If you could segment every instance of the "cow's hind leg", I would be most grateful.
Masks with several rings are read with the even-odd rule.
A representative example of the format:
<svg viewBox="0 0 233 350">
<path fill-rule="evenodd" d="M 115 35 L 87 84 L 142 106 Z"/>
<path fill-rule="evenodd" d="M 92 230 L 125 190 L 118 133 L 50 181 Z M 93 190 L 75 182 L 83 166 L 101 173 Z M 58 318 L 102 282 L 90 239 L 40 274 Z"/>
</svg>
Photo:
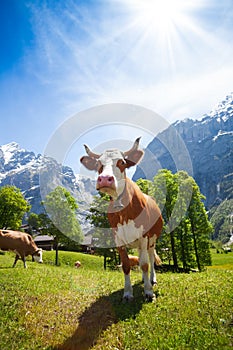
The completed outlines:
<svg viewBox="0 0 233 350">
<path fill-rule="evenodd" d="M 147 237 L 141 239 L 141 242 L 139 250 L 139 263 L 142 270 L 143 275 L 144 287 L 144 293 L 146 300 L 151 301 L 153 300 L 154 296 L 152 284 L 151 284 L 149 276 L 149 265 L 148 252 L 147 247 L 148 241 Z"/>
<path fill-rule="evenodd" d="M 126 248 L 122 247 L 118 248 L 118 249 L 120 256 L 125 279 L 124 289 L 123 300 L 125 301 L 129 301 L 133 300 L 133 289 L 131 284 L 130 275 L 130 262 L 127 253 Z"/>
<path fill-rule="evenodd" d="M 23 256 L 21 257 L 24 265 L 24 268 L 27 268 L 25 256 Z"/>
<path fill-rule="evenodd" d="M 17 262 L 20 258 L 21 257 L 17 254 L 16 253 L 15 259 L 13 265 L 13 269 L 15 267 Z"/>
<path fill-rule="evenodd" d="M 159 265 L 161 264 L 161 261 L 155 250 L 155 247 L 156 239 L 153 237 L 149 239 L 149 245 L 148 252 L 150 263 L 150 280 L 152 285 L 153 285 L 157 284 L 156 273 L 155 274 L 154 264 Z"/>
<path fill-rule="evenodd" d="M 24 255 L 20 255 L 20 256 L 17 254 L 16 253 L 15 260 L 13 266 L 14 268 L 16 264 L 19 259 L 21 258 L 23 262 L 24 266 L 24 268 L 27 268 L 25 256 Z"/>
</svg>

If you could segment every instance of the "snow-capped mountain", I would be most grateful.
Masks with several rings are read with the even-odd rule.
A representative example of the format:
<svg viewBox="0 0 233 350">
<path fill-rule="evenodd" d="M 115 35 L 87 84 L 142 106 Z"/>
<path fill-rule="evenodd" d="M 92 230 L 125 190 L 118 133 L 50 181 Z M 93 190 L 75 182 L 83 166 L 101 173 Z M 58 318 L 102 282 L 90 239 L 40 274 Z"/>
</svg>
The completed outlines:
<svg viewBox="0 0 233 350">
<path fill-rule="evenodd" d="M 210 207 L 227 198 L 233 198 L 233 97 L 233 93 L 231 93 L 209 113 L 204 115 L 200 120 L 187 119 L 173 123 L 171 126 L 156 136 L 148 146 L 145 152 L 145 156 L 142 164 L 137 169 L 133 177 L 134 180 L 143 177 L 152 179 L 160 168 L 167 168 L 174 172 L 182 169 L 182 164 L 191 173 L 200 187 L 201 191 L 206 197 L 206 206 Z M 189 164 L 187 160 L 188 156 L 191 159 Z"/>
<path fill-rule="evenodd" d="M 232 134 L 233 130 L 233 93 L 229 94 L 225 100 L 218 104 L 214 108 L 209 114 L 205 114 L 200 120 L 192 120 L 188 119 L 174 123 L 173 125 L 185 141 L 188 142 L 195 140 L 201 142 L 208 137 L 217 139 L 218 135 L 220 136 L 227 133 Z"/>
<path fill-rule="evenodd" d="M 49 191 L 60 185 L 66 188 L 76 198 L 79 207 L 78 216 L 81 224 L 84 230 L 87 228 L 87 224 L 85 220 L 86 211 L 93 199 L 93 195 L 96 194 L 95 185 L 94 181 L 84 176 L 75 176 L 72 169 L 69 167 L 60 165 L 53 159 L 40 155 L 42 154 L 36 155 L 32 152 L 22 149 L 17 143 L 13 142 L 8 144 L 0 146 L 0 186 L 11 185 L 15 186 L 21 190 L 26 200 L 30 203 L 32 212 L 37 213 L 44 212 L 44 208 L 41 204 L 41 202 Z"/>
</svg>

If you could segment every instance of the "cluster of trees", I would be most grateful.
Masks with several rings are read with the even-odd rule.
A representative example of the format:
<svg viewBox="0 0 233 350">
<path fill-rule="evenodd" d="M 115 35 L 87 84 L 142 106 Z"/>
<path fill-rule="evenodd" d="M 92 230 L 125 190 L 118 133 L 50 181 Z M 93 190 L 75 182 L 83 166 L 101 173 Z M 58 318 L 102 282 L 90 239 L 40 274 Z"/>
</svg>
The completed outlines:
<svg viewBox="0 0 233 350">
<path fill-rule="evenodd" d="M 54 244 L 56 249 L 55 264 L 58 265 L 58 249 L 59 243 L 70 247 L 74 250 L 78 247 L 83 238 L 81 229 L 76 216 L 76 212 L 78 207 L 76 201 L 66 189 L 60 186 L 58 186 L 48 194 L 42 204 L 45 206 L 47 214 L 43 213 L 39 214 L 31 213 L 28 217 L 27 221 L 30 229 L 30 233 L 36 230 L 54 237 Z M 6 186 L 4 187 L 0 187 L 0 228 L 9 228 L 13 230 L 18 230 L 22 226 L 22 222 L 26 215 L 30 210 L 30 206 L 24 198 L 19 189 L 13 186 Z"/>
<path fill-rule="evenodd" d="M 146 180 L 139 180 L 139 186 L 147 186 L 147 193 L 155 198 L 161 210 L 164 221 L 164 226 L 161 238 L 158 242 L 158 248 L 160 252 L 169 262 L 172 260 L 175 271 L 182 265 L 183 269 L 198 268 L 198 270 L 202 270 L 204 266 L 211 264 L 210 243 L 210 239 L 213 228 L 208 218 L 203 202 L 205 198 L 201 193 L 199 188 L 194 179 L 184 171 L 179 171 L 175 174 L 166 169 L 161 169 L 151 182 Z"/>
<path fill-rule="evenodd" d="M 164 222 L 164 226 L 162 235 L 157 244 L 157 249 L 163 260 L 173 265 L 174 270 L 178 270 L 182 266 L 183 269 L 187 270 L 198 267 L 198 270 L 202 270 L 204 266 L 211 264 L 211 259 L 209 241 L 213 229 L 209 221 L 203 202 L 204 197 L 200 192 L 199 188 L 194 179 L 185 172 L 180 171 L 175 174 L 168 170 L 162 168 L 152 181 L 140 179 L 136 182 L 143 192 L 155 198 L 157 203 L 161 209 Z M 95 238 L 97 243 L 99 253 L 107 257 L 113 256 L 115 261 L 117 253 L 113 248 L 109 248 L 108 252 L 103 247 L 114 247 L 114 243 L 109 235 L 102 234 L 103 230 L 108 233 L 107 208 L 109 198 L 105 195 L 101 195 L 96 197 L 91 207 L 90 212 L 89 219 L 96 228 Z"/>
</svg>

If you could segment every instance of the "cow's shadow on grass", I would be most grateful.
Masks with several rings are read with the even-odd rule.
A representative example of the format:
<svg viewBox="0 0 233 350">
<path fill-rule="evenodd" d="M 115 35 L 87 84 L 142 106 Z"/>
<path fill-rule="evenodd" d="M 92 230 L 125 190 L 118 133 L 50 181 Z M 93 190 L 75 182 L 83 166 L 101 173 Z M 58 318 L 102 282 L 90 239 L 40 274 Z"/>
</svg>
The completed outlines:
<svg viewBox="0 0 233 350">
<path fill-rule="evenodd" d="M 93 346 L 104 331 L 113 324 L 126 319 L 135 318 L 142 308 L 142 306 L 145 302 L 143 294 L 143 285 L 139 283 L 133 286 L 134 292 L 134 300 L 127 303 L 122 302 L 123 289 L 106 296 L 102 296 L 83 312 L 79 319 L 79 325 L 73 335 L 62 344 L 54 348 L 54 350 L 88 350 Z"/>
</svg>

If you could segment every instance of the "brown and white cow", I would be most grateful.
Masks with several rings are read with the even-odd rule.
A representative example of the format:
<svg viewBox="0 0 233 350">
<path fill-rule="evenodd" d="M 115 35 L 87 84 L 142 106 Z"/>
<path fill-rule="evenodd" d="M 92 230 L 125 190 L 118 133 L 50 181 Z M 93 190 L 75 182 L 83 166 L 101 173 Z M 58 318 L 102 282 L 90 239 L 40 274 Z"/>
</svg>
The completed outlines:
<svg viewBox="0 0 233 350">
<path fill-rule="evenodd" d="M 21 258 L 24 264 L 25 269 L 27 267 L 26 264 L 25 257 L 29 255 L 32 255 L 33 259 L 37 262 L 41 263 L 43 262 L 42 257 L 42 249 L 37 247 L 37 246 L 30 235 L 26 233 L 18 231 L 6 230 L 0 230 L 0 249 L 4 251 L 14 251 L 16 254 L 15 260 L 13 266 L 14 267 L 19 259 Z"/>
<path fill-rule="evenodd" d="M 124 293 L 123 298 L 130 301 L 133 297 L 133 290 L 130 279 L 130 262 L 127 253 L 126 247 L 138 248 L 139 254 L 139 263 L 143 273 L 145 299 L 152 300 L 154 295 L 152 285 L 156 283 L 156 275 L 154 269 L 154 261 L 158 264 L 161 262 L 158 256 L 155 252 L 155 246 L 156 240 L 161 234 L 163 223 L 160 210 L 157 205 L 154 199 L 142 193 L 138 186 L 126 176 L 125 170 L 135 165 L 140 161 L 144 154 L 139 148 L 139 143 L 140 137 L 134 143 L 133 147 L 128 152 L 122 152 L 116 149 L 111 150 L 107 150 L 102 154 L 99 155 L 93 152 L 85 145 L 87 156 L 83 156 L 80 161 L 87 169 L 97 171 L 99 175 L 97 181 L 96 187 L 99 191 L 109 194 L 111 198 L 108 210 L 108 219 L 114 234 L 115 242 L 119 252 L 125 277 Z M 149 260 L 151 266 L 149 278 L 148 272 L 149 267 Z"/>
<path fill-rule="evenodd" d="M 74 265 L 76 269 L 77 268 L 80 268 L 81 266 L 81 262 L 80 261 L 76 261 Z"/>
</svg>

